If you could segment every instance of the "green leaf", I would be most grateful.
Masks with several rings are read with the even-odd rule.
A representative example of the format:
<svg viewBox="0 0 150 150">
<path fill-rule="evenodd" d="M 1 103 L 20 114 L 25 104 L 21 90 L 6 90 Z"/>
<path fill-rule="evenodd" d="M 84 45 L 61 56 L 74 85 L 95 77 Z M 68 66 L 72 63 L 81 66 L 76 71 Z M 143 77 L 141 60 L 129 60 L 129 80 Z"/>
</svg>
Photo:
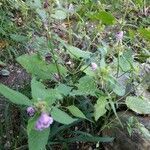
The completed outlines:
<svg viewBox="0 0 150 150">
<path fill-rule="evenodd" d="M 44 83 L 43 85 L 42 83 L 37 81 L 34 77 L 31 82 L 31 88 L 32 94 L 32 98 L 37 101 L 38 100 L 45 100 L 47 98 L 51 97 L 51 93 L 49 93 L 49 90 L 45 89 Z"/>
<path fill-rule="evenodd" d="M 31 82 L 32 98 L 36 101 L 40 100 L 44 100 L 49 104 L 47 105 L 51 105 L 58 99 L 62 99 L 62 97 L 60 93 L 59 93 L 57 89 L 46 89 L 44 85 L 45 84 L 43 84 L 35 79 L 34 77 Z"/>
<path fill-rule="evenodd" d="M 118 82 L 117 79 L 116 80 L 113 76 L 109 76 L 108 79 L 110 86 L 110 87 L 113 91 L 115 93 L 120 96 L 123 96 L 125 93 L 125 87 Z"/>
<path fill-rule="evenodd" d="M 76 121 L 78 120 L 71 117 L 66 113 L 55 107 L 54 107 L 51 112 L 51 115 L 55 121 L 56 121 L 63 124 L 70 124 L 74 122 L 75 121 Z"/>
<path fill-rule="evenodd" d="M 88 133 L 80 131 L 76 131 L 75 134 L 79 135 L 72 138 L 65 139 L 64 141 L 71 143 L 79 141 L 79 142 L 83 141 L 81 142 L 94 142 L 92 143 L 99 142 L 112 142 L 114 138 L 108 137 L 104 137 L 94 136 Z"/>
<path fill-rule="evenodd" d="M 150 41 L 150 29 L 146 28 L 141 28 L 139 29 L 138 30 L 138 31 L 141 37 L 143 37 L 145 39 Z"/>
<path fill-rule="evenodd" d="M 28 37 L 26 36 L 15 34 L 11 34 L 10 37 L 11 39 L 17 42 L 27 42 L 28 41 Z"/>
<path fill-rule="evenodd" d="M 99 47 L 98 50 L 101 54 L 101 57 L 104 58 L 105 58 L 106 55 L 108 51 L 108 49 L 106 45 L 102 46 L 104 47 Z"/>
<path fill-rule="evenodd" d="M 47 144 L 50 131 L 50 128 L 46 128 L 48 129 L 44 129 L 43 131 L 36 131 L 35 129 L 31 130 L 28 136 L 28 138 L 29 150 L 44 150 L 46 145 Z"/>
<path fill-rule="evenodd" d="M 46 12 L 46 11 L 42 9 L 37 9 L 36 11 L 41 18 L 44 23 L 47 19 Z"/>
<path fill-rule="evenodd" d="M 44 61 L 36 54 L 32 55 L 23 55 L 17 58 L 17 61 L 30 73 L 36 76 L 37 76 L 42 79 L 50 79 L 50 77 L 48 67 Z"/>
<path fill-rule="evenodd" d="M 84 73 L 89 76 L 94 77 L 95 76 L 95 72 L 92 70 L 90 66 L 88 68 L 85 64 L 84 66 L 82 66 L 80 70 L 82 71 L 82 69 Z"/>
<path fill-rule="evenodd" d="M 82 58 L 86 59 L 91 57 L 90 56 L 92 53 L 88 51 L 84 51 L 79 49 L 79 48 L 69 45 L 65 44 L 65 46 L 69 53 L 73 58 L 79 58 L 77 59 Z"/>
<path fill-rule="evenodd" d="M 19 92 L 13 90 L 2 84 L 0 84 L 0 93 L 5 97 L 12 102 L 16 104 L 23 105 L 31 106 L 32 104 L 32 102 L 24 95 Z"/>
<path fill-rule="evenodd" d="M 32 130 L 35 129 L 35 124 L 39 116 L 37 113 L 36 115 L 35 115 L 28 120 L 27 129 L 27 134 L 29 135 Z"/>
<path fill-rule="evenodd" d="M 72 87 L 67 86 L 64 84 L 60 84 L 58 85 L 60 86 L 56 87 L 57 91 L 60 91 L 58 92 L 65 96 L 69 95 L 70 91 L 71 93 Z"/>
<path fill-rule="evenodd" d="M 29 6 L 36 9 L 38 8 L 42 8 L 42 5 L 41 0 L 35 0 L 31 1 L 27 1 Z"/>
<path fill-rule="evenodd" d="M 53 13 L 51 16 L 51 17 L 55 19 L 62 20 L 66 19 L 67 15 L 65 11 L 58 9 L 60 10 L 56 10 L 54 15 Z"/>
<path fill-rule="evenodd" d="M 134 2 L 137 6 L 138 7 L 142 7 L 143 3 L 143 0 L 134 0 Z"/>
<path fill-rule="evenodd" d="M 76 95 L 90 95 L 95 96 L 95 92 L 97 91 L 97 86 L 93 78 L 88 76 L 85 76 L 79 79 L 79 84 L 77 84 L 78 90 L 74 90 L 71 94 Z"/>
<path fill-rule="evenodd" d="M 133 57 L 132 50 L 130 49 L 128 50 L 127 50 L 120 56 L 119 61 L 119 65 L 122 70 L 122 71 L 126 72 L 131 70 L 133 67 Z"/>
<path fill-rule="evenodd" d="M 112 14 L 105 11 L 101 11 L 96 13 L 95 13 L 91 15 L 90 16 L 91 19 L 94 20 L 101 20 L 102 23 L 106 25 L 113 25 L 114 24 L 116 20 L 114 16 Z"/>
<path fill-rule="evenodd" d="M 51 105 L 57 101 L 55 100 L 59 100 L 63 98 L 61 94 L 56 90 L 58 89 L 50 89 L 46 92 L 48 92 L 47 94 L 46 103 L 47 101 L 48 105 Z"/>
<path fill-rule="evenodd" d="M 103 96 L 100 96 L 102 97 L 98 97 L 100 98 L 98 99 L 96 104 L 94 106 L 94 117 L 96 121 L 102 116 L 106 113 L 107 109 L 106 111 L 107 99 L 106 101 L 107 97 Z"/>
<path fill-rule="evenodd" d="M 128 96 L 130 97 L 127 97 L 125 102 L 127 106 L 128 107 L 132 110 L 136 112 L 136 113 L 143 114 L 150 114 L 150 101 L 147 99 L 143 99 L 138 97 L 132 96 Z"/>
<path fill-rule="evenodd" d="M 1 66 L 5 66 L 7 65 L 0 60 L 0 64 Z"/>
<path fill-rule="evenodd" d="M 43 60 L 42 59 L 39 55 L 35 54 L 31 55 L 23 55 L 17 58 L 17 60 L 27 71 L 28 72 L 35 76 L 36 76 L 42 79 L 49 79 L 53 78 L 54 74 L 57 73 L 57 68 L 55 64 L 53 64 L 47 65 L 45 61 Z M 60 75 L 64 75 L 68 72 L 67 71 L 63 66 L 59 65 L 58 65 L 60 73 L 62 74 Z"/>
<path fill-rule="evenodd" d="M 150 139 L 150 132 L 143 124 L 139 123 L 138 127 L 140 130 L 142 134 L 145 138 Z"/>
<path fill-rule="evenodd" d="M 68 44 L 65 43 L 67 42 L 63 40 L 59 37 L 57 36 L 53 37 L 58 41 L 67 49 L 69 54 L 74 58 L 79 59 L 80 58 L 84 58 L 85 59 L 90 58 L 90 56 L 92 53 L 88 51 L 84 51 L 78 48 Z"/>
<path fill-rule="evenodd" d="M 44 85 L 40 82 L 38 82 L 34 77 L 31 82 L 32 99 L 33 98 L 35 100 L 39 100 L 37 99 L 44 100 L 47 96 L 47 92 Z"/>
<path fill-rule="evenodd" d="M 86 117 L 81 110 L 79 110 L 76 106 L 72 105 L 67 107 L 73 116 L 81 118 L 86 119 Z"/>
<path fill-rule="evenodd" d="M 109 103 L 114 113 L 120 124 L 123 129 L 123 125 L 120 119 L 117 114 L 115 106 L 115 103 L 110 99 L 109 98 Z"/>
<path fill-rule="evenodd" d="M 37 51 L 39 51 L 37 52 L 43 56 L 45 56 L 45 54 L 50 53 L 50 51 L 47 44 L 44 44 L 47 42 L 46 39 L 47 41 L 46 37 L 42 36 L 35 36 L 34 40 L 32 44 L 32 47 Z"/>
</svg>

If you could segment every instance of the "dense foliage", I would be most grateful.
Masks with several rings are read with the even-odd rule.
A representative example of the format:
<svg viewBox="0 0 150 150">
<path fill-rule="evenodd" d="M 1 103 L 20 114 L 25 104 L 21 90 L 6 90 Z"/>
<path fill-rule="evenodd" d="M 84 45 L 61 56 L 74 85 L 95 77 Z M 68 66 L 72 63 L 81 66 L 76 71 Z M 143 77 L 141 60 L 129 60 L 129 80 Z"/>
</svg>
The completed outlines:
<svg viewBox="0 0 150 150">
<path fill-rule="evenodd" d="M 116 112 L 122 109 L 130 109 L 139 114 L 150 114 L 150 103 L 142 93 L 149 88 L 149 84 L 145 83 L 150 77 L 146 75 L 142 76 L 140 74 L 141 68 L 140 64 L 148 61 L 150 54 L 148 50 L 150 46 L 150 30 L 148 26 L 150 22 L 148 6 L 149 1 L 137 0 L 128 0 L 124 1 L 118 0 L 104 0 L 100 1 L 96 0 L 85 0 L 81 1 L 77 0 L 54 1 L 50 0 L 23 0 L 2 0 L 0 3 L 0 20 L 1 24 L 0 29 L 0 49 L 0 65 L 18 62 L 32 77 L 30 84 L 26 92 L 22 89 L 23 94 L 15 89 L 8 88 L 6 85 L 0 84 L 0 93 L 13 103 L 18 105 L 22 114 L 20 131 L 18 134 L 19 140 L 14 134 L 14 139 L 11 139 L 11 149 L 21 148 L 27 144 L 30 150 L 50 149 L 54 145 L 62 145 L 66 149 L 70 143 L 74 143 L 78 141 L 95 143 L 112 141 L 114 137 L 102 137 L 101 131 L 106 127 L 110 125 L 109 118 L 114 114 L 122 126 L 123 126 Z M 142 85 L 143 88 L 140 95 L 136 93 L 137 88 Z"/>
</svg>

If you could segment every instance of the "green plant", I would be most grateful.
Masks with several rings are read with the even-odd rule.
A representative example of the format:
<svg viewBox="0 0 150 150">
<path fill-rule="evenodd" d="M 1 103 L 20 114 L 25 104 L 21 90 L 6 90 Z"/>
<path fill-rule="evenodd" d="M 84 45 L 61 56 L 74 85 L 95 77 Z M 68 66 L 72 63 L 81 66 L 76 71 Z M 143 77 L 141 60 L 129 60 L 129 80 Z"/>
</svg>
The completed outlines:
<svg viewBox="0 0 150 150">
<path fill-rule="evenodd" d="M 135 23 L 136 28 L 126 29 L 130 23 L 126 18 L 130 9 L 128 10 L 129 3 L 123 3 L 126 7 L 122 10 L 125 14 L 122 19 L 117 19 L 118 8 L 116 14 L 107 5 L 108 2 L 94 2 L 90 0 L 85 0 L 77 5 L 77 1 L 71 1 L 76 7 L 72 14 L 68 8 L 69 2 L 64 3 L 60 1 L 52 2 L 51 6 L 47 1 L 33 0 L 35 1 L 17 1 L 16 6 L 24 17 L 25 21 L 31 26 L 25 30 L 29 31 L 27 36 L 20 34 L 16 34 L 21 32 L 16 25 L 11 25 L 15 28 L 10 31 L 9 27 L 3 28 L 7 34 L 2 33 L 4 38 L 11 40 L 16 43 L 22 43 L 21 46 L 25 46 L 27 41 L 29 45 L 31 45 L 33 50 L 16 58 L 17 62 L 23 66 L 32 77 L 31 84 L 31 91 L 27 91 L 33 95 L 31 99 L 17 91 L 11 89 L 0 83 L 0 93 L 12 102 L 12 103 L 25 106 L 30 117 L 27 124 L 27 130 L 29 149 L 32 150 L 45 149 L 46 145 L 49 149 L 53 144 L 70 143 L 78 141 L 89 142 L 111 142 L 113 138 L 94 135 L 97 131 L 89 133 L 81 131 L 72 131 L 73 126 L 78 126 L 79 122 L 83 124 L 87 123 L 93 128 L 107 126 L 108 121 L 113 112 L 122 126 L 122 124 L 117 115 L 117 110 L 122 104 L 134 111 L 141 114 L 149 114 L 149 102 L 137 96 L 128 96 L 134 90 L 127 90 L 127 83 L 132 84 L 133 79 L 138 78 L 138 67 L 133 56 L 134 40 L 140 43 L 138 36 L 146 43 L 143 49 L 147 48 L 149 37 L 149 29 L 144 27 L 138 27 L 137 22 Z M 11 22 L 3 10 L 4 18 L 9 22 Z M 87 23 L 94 23 L 95 28 L 90 25 L 86 27 Z M 139 9 L 141 2 L 134 6 Z M 118 2 L 116 7 L 121 8 L 121 4 Z M 32 25 L 30 18 L 35 17 Z M 33 32 L 35 28 L 40 34 Z M 120 102 L 121 100 L 126 98 L 126 101 Z M 11 7 L 12 7 L 11 1 L 8 1 Z M 110 34 L 108 28 L 112 28 Z M 64 139 L 64 135 L 70 137 Z M 148 57 L 149 52 L 145 50 Z M 116 33 L 115 25 L 118 28 Z M 129 132 L 132 132 L 129 126 Z M 21 6 L 21 10 L 17 7 Z M 108 39 L 109 35 L 112 39 Z M 42 33 L 40 29 L 42 27 Z M 31 36 L 33 33 L 34 37 Z M 76 21 L 72 18 L 74 17 Z"/>
</svg>

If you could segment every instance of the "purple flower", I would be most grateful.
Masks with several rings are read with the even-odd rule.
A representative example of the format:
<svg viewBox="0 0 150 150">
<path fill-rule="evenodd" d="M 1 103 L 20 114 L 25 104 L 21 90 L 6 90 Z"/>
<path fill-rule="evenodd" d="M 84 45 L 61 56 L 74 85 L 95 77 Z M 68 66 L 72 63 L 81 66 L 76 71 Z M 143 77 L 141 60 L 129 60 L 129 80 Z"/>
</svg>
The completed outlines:
<svg viewBox="0 0 150 150">
<path fill-rule="evenodd" d="M 97 68 L 98 67 L 96 63 L 91 63 L 91 67 L 94 72 Z"/>
<path fill-rule="evenodd" d="M 31 106 L 27 108 L 27 113 L 30 117 L 34 116 L 35 112 L 35 111 L 34 107 Z"/>
<path fill-rule="evenodd" d="M 39 118 L 38 119 L 36 123 L 35 128 L 36 130 L 41 131 L 44 129 L 49 127 L 53 122 L 53 118 L 48 115 L 47 113 L 43 112 Z"/>
<path fill-rule="evenodd" d="M 121 41 L 123 38 L 123 31 L 121 31 L 116 34 L 116 39 L 117 41 Z"/>
</svg>

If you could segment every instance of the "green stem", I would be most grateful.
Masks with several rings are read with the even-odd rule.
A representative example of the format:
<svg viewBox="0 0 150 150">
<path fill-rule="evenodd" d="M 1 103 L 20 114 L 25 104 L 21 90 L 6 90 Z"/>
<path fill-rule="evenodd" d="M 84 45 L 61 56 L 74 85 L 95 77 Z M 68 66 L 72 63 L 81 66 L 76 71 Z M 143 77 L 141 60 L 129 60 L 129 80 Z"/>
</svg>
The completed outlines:
<svg viewBox="0 0 150 150">
<path fill-rule="evenodd" d="M 48 17 L 48 24 L 47 37 L 47 44 L 50 49 L 51 54 L 52 52 L 52 57 L 56 66 L 57 72 L 59 76 L 60 80 L 61 79 L 61 75 L 58 64 L 57 59 L 55 57 L 54 47 L 52 43 L 53 41 L 53 39 L 50 34 L 51 33 L 50 30 L 51 32 L 50 27 L 51 20 L 49 19 L 52 17 Z M 51 8 L 49 8 L 48 13 L 51 14 Z"/>
</svg>

